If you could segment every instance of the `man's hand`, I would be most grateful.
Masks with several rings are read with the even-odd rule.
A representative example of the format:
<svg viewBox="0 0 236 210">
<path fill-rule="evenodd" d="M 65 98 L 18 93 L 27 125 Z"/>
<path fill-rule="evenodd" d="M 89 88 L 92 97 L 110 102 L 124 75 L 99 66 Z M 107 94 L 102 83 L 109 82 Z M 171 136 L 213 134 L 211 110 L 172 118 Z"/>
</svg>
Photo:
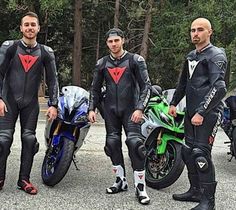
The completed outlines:
<svg viewBox="0 0 236 210">
<path fill-rule="evenodd" d="M 5 112 L 8 112 L 7 107 L 5 103 L 1 98 L 0 100 L 0 116 L 5 116 Z"/>
<path fill-rule="evenodd" d="M 50 121 L 56 119 L 57 117 L 58 111 L 57 113 L 57 108 L 56 108 L 52 106 L 50 107 L 49 107 L 45 115 L 48 116 L 48 120 Z"/>
<path fill-rule="evenodd" d="M 90 112 L 89 110 L 88 119 L 91 123 L 94 123 L 96 120 L 96 113 L 95 112 L 91 110 Z"/>
<path fill-rule="evenodd" d="M 202 125 L 204 118 L 199 114 L 197 113 L 192 117 L 191 122 L 193 125 L 198 126 Z"/>
<path fill-rule="evenodd" d="M 133 123 L 137 123 L 141 122 L 143 114 L 144 113 L 140 110 L 135 110 L 132 115 L 131 117 L 131 121 L 135 122 Z"/>
<path fill-rule="evenodd" d="M 176 111 L 176 107 L 173 105 L 172 104 L 169 108 L 168 114 L 174 117 L 178 116 L 177 115 Z"/>
</svg>

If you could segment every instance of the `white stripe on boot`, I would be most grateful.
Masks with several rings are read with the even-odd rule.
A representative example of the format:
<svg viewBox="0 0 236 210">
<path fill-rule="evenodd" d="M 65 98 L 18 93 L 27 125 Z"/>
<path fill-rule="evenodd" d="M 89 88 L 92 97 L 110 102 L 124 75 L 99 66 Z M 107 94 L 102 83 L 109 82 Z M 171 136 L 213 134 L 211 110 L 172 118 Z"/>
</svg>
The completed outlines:
<svg viewBox="0 0 236 210">
<path fill-rule="evenodd" d="M 144 204 L 148 204 L 150 203 L 150 199 L 146 192 L 146 188 L 145 175 L 145 170 L 141 171 L 134 171 L 134 180 L 136 195 L 140 203 L 146 205 Z"/>
<path fill-rule="evenodd" d="M 120 165 L 114 166 L 113 164 L 113 171 L 116 175 L 116 181 L 113 185 L 112 187 L 106 189 L 106 191 L 108 194 L 112 194 L 117 193 L 121 191 L 126 191 L 128 188 L 128 184 L 125 176 L 124 175 L 124 170 L 122 166 Z"/>
</svg>

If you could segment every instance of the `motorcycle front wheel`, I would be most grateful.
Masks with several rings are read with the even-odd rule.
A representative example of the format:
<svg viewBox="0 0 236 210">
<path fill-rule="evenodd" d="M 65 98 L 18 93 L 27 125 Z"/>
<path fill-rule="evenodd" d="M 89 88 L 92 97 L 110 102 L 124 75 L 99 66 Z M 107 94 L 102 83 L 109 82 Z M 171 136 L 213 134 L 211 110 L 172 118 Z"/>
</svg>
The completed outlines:
<svg viewBox="0 0 236 210">
<path fill-rule="evenodd" d="M 42 166 L 41 175 L 42 179 L 44 183 L 45 184 L 49 186 L 53 186 L 60 182 L 66 174 L 71 164 L 73 156 L 74 148 L 74 142 L 70 140 L 63 136 L 59 144 L 53 147 L 50 145 L 46 152 Z"/>
<path fill-rule="evenodd" d="M 156 141 L 153 141 L 149 146 L 147 155 L 145 159 L 146 181 L 147 186 L 148 186 L 155 189 L 160 189 L 165 188 L 173 184 L 180 176 L 183 170 L 185 165 L 182 159 L 181 154 L 181 149 L 182 145 L 181 144 L 174 141 L 169 141 L 167 145 L 166 151 L 163 155 L 156 154 Z"/>
</svg>

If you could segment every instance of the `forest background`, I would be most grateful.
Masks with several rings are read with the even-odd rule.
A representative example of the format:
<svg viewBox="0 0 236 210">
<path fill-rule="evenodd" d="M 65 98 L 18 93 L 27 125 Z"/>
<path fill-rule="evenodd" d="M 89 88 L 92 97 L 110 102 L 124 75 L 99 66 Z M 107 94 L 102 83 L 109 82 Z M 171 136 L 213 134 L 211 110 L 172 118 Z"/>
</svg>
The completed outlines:
<svg viewBox="0 0 236 210">
<path fill-rule="evenodd" d="M 226 78 L 228 89 L 233 91 L 236 87 L 236 0 L 163 0 L 33 0 L 0 0 L 0 44 L 6 40 L 22 38 L 19 29 L 20 19 L 23 14 L 28 11 L 35 11 L 39 16 L 40 20 L 41 30 L 38 36 L 38 42 L 52 47 L 55 53 L 58 71 L 60 87 L 67 85 L 79 85 L 86 89 L 90 87 L 92 77 L 92 73 L 97 60 L 108 53 L 104 36 L 107 31 L 114 26 L 122 29 L 125 33 L 126 42 L 125 49 L 132 52 L 141 54 L 146 60 L 150 77 L 153 84 L 159 84 L 164 89 L 175 88 L 186 54 L 194 48 L 190 40 L 190 25 L 193 20 L 198 17 L 203 17 L 207 18 L 211 21 L 213 29 L 212 43 L 219 47 L 223 47 L 227 53 L 228 63 Z M 45 86 L 43 85 L 43 93 L 45 93 Z"/>
</svg>

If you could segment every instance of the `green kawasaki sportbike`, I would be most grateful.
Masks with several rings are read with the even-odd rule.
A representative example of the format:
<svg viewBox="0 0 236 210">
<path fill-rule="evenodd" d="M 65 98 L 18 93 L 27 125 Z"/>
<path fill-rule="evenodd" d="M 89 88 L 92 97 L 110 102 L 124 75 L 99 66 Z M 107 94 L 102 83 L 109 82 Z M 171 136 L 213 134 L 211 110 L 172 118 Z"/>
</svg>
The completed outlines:
<svg viewBox="0 0 236 210">
<path fill-rule="evenodd" d="M 174 183 L 180 176 L 184 168 L 184 163 L 181 156 L 181 148 L 184 141 L 184 114 L 185 100 L 183 99 L 179 104 L 177 108 L 177 117 L 173 117 L 168 114 L 169 106 L 168 102 L 172 97 L 174 91 L 173 89 L 162 91 L 159 86 L 153 85 L 153 94 L 151 98 L 145 111 L 144 120 L 142 123 L 142 134 L 145 138 L 145 145 L 147 152 L 145 162 L 146 178 L 146 182 L 148 186 L 156 189 L 159 189 L 167 187 Z"/>
</svg>

